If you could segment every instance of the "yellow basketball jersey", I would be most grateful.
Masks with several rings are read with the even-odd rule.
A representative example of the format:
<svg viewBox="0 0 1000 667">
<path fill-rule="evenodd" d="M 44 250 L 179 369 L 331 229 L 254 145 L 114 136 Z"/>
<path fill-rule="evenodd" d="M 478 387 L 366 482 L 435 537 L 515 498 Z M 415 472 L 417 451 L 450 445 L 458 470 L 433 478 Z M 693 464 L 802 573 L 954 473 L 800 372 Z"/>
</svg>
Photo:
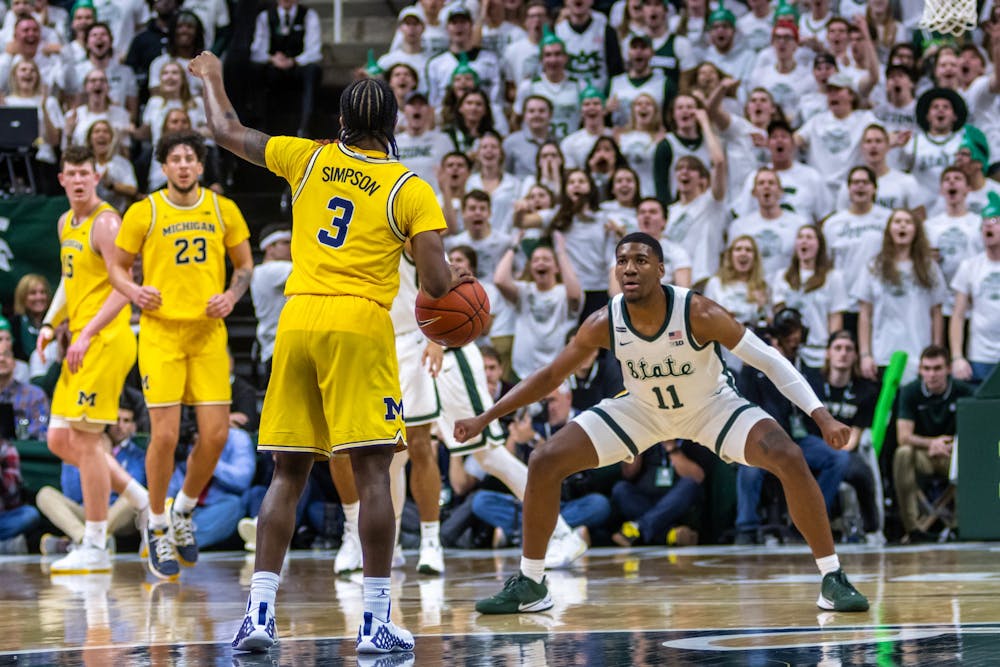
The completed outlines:
<svg viewBox="0 0 1000 667">
<path fill-rule="evenodd" d="M 292 271 L 286 283 L 285 294 L 350 295 L 368 298 L 389 309 L 398 289 L 398 271 L 400 252 L 406 239 L 420 232 L 445 229 L 446 223 L 431 187 L 396 160 L 376 151 L 364 151 L 336 143 L 323 145 L 310 140 L 291 137 L 272 137 L 267 143 L 265 157 L 269 169 L 289 182 L 293 192 Z"/>
<path fill-rule="evenodd" d="M 177 206 L 169 201 L 166 189 L 156 191 L 145 199 L 134 204 L 126 211 L 116 242 L 119 247 L 132 254 L 142 254 L 143 284 L 155 286 L 161 292 L 162 306 L 148 315 L 171 320 L 204 320 L 208 299 L 226 289 L 225 281 L 227 249 L 241 243 L 249 237 L 248 225 L 233 201 L 201 187 L 201 195 L 195 205 L 188 207 Z"/>
<path fill-rule="evenodd" d="M 101 202 L 87 218 L 78 221 L 70 210 L 66 215 L 60 238 L 60 253 L 68 319 L 71 332 L 78 332 L 96 315 L 112 291 L 105 262 L 92 244 L 92 232 L 95 220 L 104 211 L 115 211 L 107 202 Z M 125 307 L 108 326 L 129 325 L 130 309 Z"/>
</svg>

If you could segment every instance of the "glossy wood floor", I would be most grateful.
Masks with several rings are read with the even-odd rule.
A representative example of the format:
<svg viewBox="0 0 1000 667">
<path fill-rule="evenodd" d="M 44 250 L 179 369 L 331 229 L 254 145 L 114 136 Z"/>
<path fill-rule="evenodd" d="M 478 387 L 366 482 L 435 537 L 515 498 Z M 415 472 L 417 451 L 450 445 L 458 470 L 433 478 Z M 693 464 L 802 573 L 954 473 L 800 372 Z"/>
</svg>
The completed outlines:
<svg viewBox="0 0 1000 667">
<path fill-rule="evenodd" d="M 286 563 L 277 605 L 280 642 L 268 655 L 232 654 L 228 644 L 243 614 L 253 557 L 233 552 L 204 554 L 196 567 L 183 571 L 180 583 L 155 583 L 135 555 L 117 555 L 112 576 L 51 577 L 37 555 L 1 559 L 0 665 L 385 665 L 730 665 L 759 664 L 902 665 L 1000 665 L 1000 543 L 876 549 L 850 546 L 840 549 L 841 560 L 852 581 L 872 600 L 871 611 L 859 614 L 825 613 L 815 607 L 819 577 L 805 547 L 735 547 L 668 549 L 593 549 L 571 570 L 548 573 L 556 607 L 547 613 L 488 617 L 473 612 L 473 601 L 495 592 L 518 565 L 516 551 L 447 551 L 444 577 L 428 577 L 415 573 L 415 553 L 408 553 L 407 567 L 394 572 L 394 617 L 418 636 L 415 654 L 359 662 L 352 647 L 361 613 L 360 575 L 337 579 L 332 573 L 332 552 L 293 552 Z"/>
</svg>

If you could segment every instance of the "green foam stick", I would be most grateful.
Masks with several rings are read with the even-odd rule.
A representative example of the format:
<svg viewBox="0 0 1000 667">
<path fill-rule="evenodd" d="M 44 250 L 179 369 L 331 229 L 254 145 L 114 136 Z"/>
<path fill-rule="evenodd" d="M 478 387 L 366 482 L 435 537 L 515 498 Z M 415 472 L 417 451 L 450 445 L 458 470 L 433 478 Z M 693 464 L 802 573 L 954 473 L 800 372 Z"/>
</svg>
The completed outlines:
<svg viewBox="0 0 1000 667">
<path fill-rule="evenodd" d="M 882 379 L 882 387 L 874 411 L 872 429 L 872 438 L 873 448 L 877 457 L 879 456 L 885 439 L 893 404 L 900 382 L 905 370 L 908 358 L 907 352 L 895 351 L 892 355 L 888 366 Z"/>
</svg>

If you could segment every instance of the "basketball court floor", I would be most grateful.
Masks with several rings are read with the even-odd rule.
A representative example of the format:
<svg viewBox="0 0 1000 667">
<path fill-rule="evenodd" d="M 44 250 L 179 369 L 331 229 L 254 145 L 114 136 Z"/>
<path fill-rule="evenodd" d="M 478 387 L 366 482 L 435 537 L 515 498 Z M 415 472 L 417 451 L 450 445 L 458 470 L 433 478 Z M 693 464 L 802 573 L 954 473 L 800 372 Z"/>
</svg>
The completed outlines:
<svg viewBox="0 0 1000 667">
<path fill-rule="evenodd" d="M 601 665 L 1000 665 L 1000 543 L 934 545 L 877 549 L 848 546 L 839 551 L 851 580 L 872 600 L 870 612 L 852 614 L 823 612 L 815 606 L 819 577 L 805 547 L 741 547 L 592 549 L 570 570 L 548 573 L 555 607 L 547 613 L 486 617 L 473 612 L 474 600 L 496 592 L 519 563 L 517 551 L 446 551 L 447 575 L 431 578 L 415 573 L 416 554 L 408 552 L 407 567 L 393 572 L 394 617 L 417 635 L 414 655 L 357 660 L 353 644 L 361 613 L 361 575 L 339 578 L 332 575 L 332 551 L 294 551 L 286 563 L 277 605 L 280 642 L 268 655 L 232 654 L 228 644 L 243 614 L 253 557 L 237 552 L 208 553 L 176 583 L 155 583 L 136 555 L 117 555 L 112 576 L 50 577 L 38 555 L 0 559 L 3 599 L 0 616 L 0 665 L 83 665 L 123 667 L 130 665 L 526 665 L 530 666 Z"/>
</svg>

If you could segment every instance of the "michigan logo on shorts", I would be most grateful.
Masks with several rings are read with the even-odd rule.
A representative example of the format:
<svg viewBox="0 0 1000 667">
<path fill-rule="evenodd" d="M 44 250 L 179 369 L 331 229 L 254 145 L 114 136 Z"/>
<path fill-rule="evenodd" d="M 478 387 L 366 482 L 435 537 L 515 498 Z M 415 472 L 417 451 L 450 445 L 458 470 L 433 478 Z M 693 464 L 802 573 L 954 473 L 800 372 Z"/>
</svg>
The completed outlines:
<svg viewBox="0 0 1000 667">
<path fill-rule="evenodd" d="M 144 391 L 149 389 L 149 378 L 148 373 L 147 375 L 143 375 L 141 378 L 141 385 Z"/>
<path fill-rule="evenodd" d="M 403 403 L 401 399 L 398 403 L 393 397 L 384 397 L 383 400 L 386 407 L 385 421 L 393 421 L 398 416 L 403 415 Z"/>
<path fill-rule="evenodd" d="M 86 405 L 90 407 L 96 407 L 97 392 L 88 393 L 82 390 L 78 392 L 77 406 L 82 406 Z"/>
</svg>

